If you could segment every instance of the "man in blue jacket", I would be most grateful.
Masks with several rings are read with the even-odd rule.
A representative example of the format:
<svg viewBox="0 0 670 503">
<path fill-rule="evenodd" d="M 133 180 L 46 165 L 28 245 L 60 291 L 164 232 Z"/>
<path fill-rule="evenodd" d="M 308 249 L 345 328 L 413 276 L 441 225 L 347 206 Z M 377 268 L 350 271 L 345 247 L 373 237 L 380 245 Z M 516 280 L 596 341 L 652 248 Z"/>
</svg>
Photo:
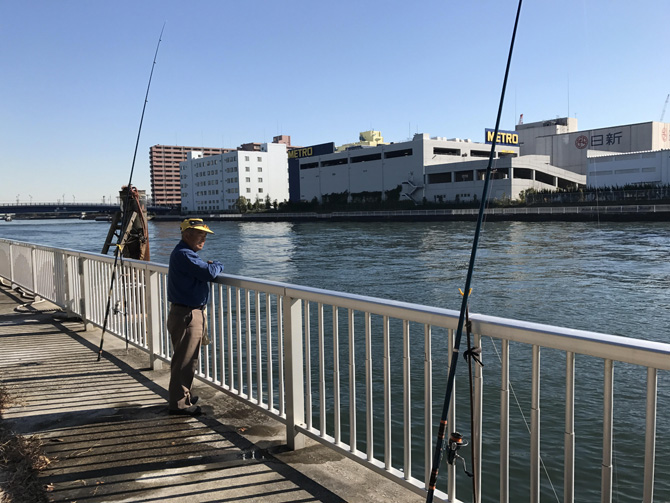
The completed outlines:
<svg viewBox="0 0 670 503">
<path fill-rule="evenodd" d="M 196 404 L 198 397 L 191 394 L 191 388 L 198 364 L 201 342 L 207 326 L 205 309 L 209 296 L 209 282 L 214 280 L 224 269 L 223 264 L 217 261 L 203 261 L 196 253 L 203 249 L 207 235 L 213 233 L 201 218 L 191 218 L 183 221 L 180 225 L 182 238 L 170 255 L 168 275 L 168 299 L 171 304 L 167 324 L 173 348 L 169 389 L 169 413 L 183 415 L 200 415 L 201 409 Z"/>
</svg>

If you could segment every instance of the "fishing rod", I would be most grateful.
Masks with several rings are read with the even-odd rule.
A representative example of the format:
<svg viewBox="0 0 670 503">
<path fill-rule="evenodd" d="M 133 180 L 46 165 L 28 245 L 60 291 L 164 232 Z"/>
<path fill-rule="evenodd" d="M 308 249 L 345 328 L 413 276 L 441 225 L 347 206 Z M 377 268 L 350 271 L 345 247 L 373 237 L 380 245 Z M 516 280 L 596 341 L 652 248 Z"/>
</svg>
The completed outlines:
<svg viewBox="0 0 670 503">
<path fill-rule="evenodd" d="M 113 266 L 106 306 L 97 361 L 101 360 L 103 350 L 104 338 L 110 311 L 111 298 L 116 277 L 116 273 L 119 256 L 121 256 L 121 264 L 123 267 L 123 256 L 122 258 L 124 230 L 128 225 L 129 216 L 130 212 L 128 211 L 132 190 L 132 181 L 141 133 L 148 97 L 157 56 L 166 22 L 164 23 L 160 33 L 153 60 L 141 115 L 138 131 L 128 183 L 125 201 L 121 208 L 123 217 L 122 224 L 115 249 L 115 258 Z M 126 322 L 125 327 L 126 349 L 128 346 L 127 305 L 125 295 L 125 283 L 123 289 L 124 303 L 123 311 Z"/>
<path fill-rule="evenodd" d="M 462 301 L 452 356 L 451 365 L 449 371 L 444 403 L 438 433 L 427 494 L 426 502 L 431 503 L 433 500 L 436 483 L 445 445 L 445 438 L 449 408 L 453 390 L 455 374 L 466 312 L 468 307 L 468 300 L 478 244 L 484 215 L 497 139 L 504 101 L 505 92 L 510 68 L 514 44 L 523 0 L 519 0 L 510 46 L 503 83 L 493 138 L 485 178 L 483 190 L 465 285 L 463 292 Z M 473 493 L 474 501 L 477 501 L 477 495 Z"/>
</svg>

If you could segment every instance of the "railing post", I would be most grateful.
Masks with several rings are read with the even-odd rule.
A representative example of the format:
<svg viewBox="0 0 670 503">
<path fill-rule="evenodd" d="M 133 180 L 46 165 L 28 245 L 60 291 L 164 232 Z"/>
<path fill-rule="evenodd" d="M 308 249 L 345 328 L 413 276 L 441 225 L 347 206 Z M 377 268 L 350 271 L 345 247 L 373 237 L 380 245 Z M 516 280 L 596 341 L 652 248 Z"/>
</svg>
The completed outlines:
<svg viewBox="0 0 670 503">
<path fill-rule="evenodd" d="M 146 336 L 149 351 L 150 367 L 153 370 L 159 370 L 163 368 L 163 361 L 156 357 L 161 352 L 160 335 L 160 330 L 162 321 L 160 314 L 160 304 L 159 273 L 156 271 L 146 271 L 145 277 L 146 317 L 147 315 L 146 326 L 147 333 Z"/>
<path fill-rule="evenodd" d="M 575 440 L 574 417 L 575 367 L 575 353 L 569 351 L 566 355 L 566 378 L 565 401 L 565 421 L 564 444 L 564 503 L 574 503 Z"/>
<path fill-rule="evenodd" d="M 305 421 L 304 400 L 302 330 L 302 305 L 300 300 L 286 296 L 283 300 L 283 324 L 285 347 L 285 381 L 287 429 L 286 434 L 288 447 L 292 450 L 297 450 L 305 447 L 305 436 L 296 432 L 296 426 L 303 425 Z"/>
<path fill-rule="evenodd" d="M 509 384 L 509 340 L 501 339 L 501 351 L 502 355 L 501 362 L 501 378 L 500 401 L 500 503 L 509 503 L 509 397 L 510 393 Z"/>
<path fill-rule="evenodd" d="M 66 307 L 66 313 L 68 318 L 72 318 L 76 317 L 76 313 L 74 311 L 74 297 L 73 293 L 74 277 L 73 279 L 74 272 L 70 270 L 69 255 L 63 253 L 64 288 L 64 292 Z"/>
<path fill-rule="evenodd" d="M 483 367 L 475 363 L 474 376 L 474 380 L 473 384 L 474 388 L 474 430 L 472 433 L 472 447 L 473 459 L 472 467 L 475 477 L 477 499 L 475 503 L 481 503 L 481 490 L 482 444 L 482 431 L 483 409 Z M 475 333 L 474 338 L 474 347 L 481 347 L 481 335 Z"/>
<path fill-rule="evenodd" d="M 540 501 L 540 444 L 540 345 L 532 345 L 532 370 L 531 385 L 532 389 L 531 396 L 531 431 L 530 452 L 531 456 L 530 471 L 530 486 L 531 490 L 530 499 L 530 503 L 539 503 Z"/>
<path fill-rule="evenodd" d="M 83 257 L 78 257 L 78 273 L 80 289 L 80 297 L 79 301 L 80 307 L 80 316 L 84 326 L 84 331 L 87 331 L 89 327 L 88 316 L 91 292 L 87 264 L 87 260 Z"/>
<path fill-rule="evenodd" d="M 73 315 L 70 303 L 71 301 L 69 289 L 69 278 L 67 262 L 67 257 L 62 250 L 55 250 L 54 257 L 54 271 L 53 269 L 54 279 L 56 305 L 64 309 L 68 318 Z"/>
<path fill-rule="evenodd" d="M 613 378 L 613 360 L 605 359 L 604 379 L 603 402 L 603 447 L 601 477 L 601 503 L 612 503 L 613 461 L 613 393 L 614 389 Z"/>
<path fill-rule="evenodd" d="M 36 249 L 33 245 L 31 248 L 31 284 L 32 292 L 35 297 L 35 301 L 39 301 L 38 292 L 37 274 L 36 257 Z"/>
<path fill-rule="evenodd" d="M 9 242 L 9 273 L 10 288 L 14 288 L 15 284 L 14 283 L 14 270 L 13 243 Z"/>
<path fill-rule="evenodd" d="M 644 478 L 643 503 L 652 503 L 654 494 L 654 468 L 656 446 L 657 381 L 658 380 L 656 368 L 647 368 L 647 388 L 646 411 L 645 444 Z"/>
</svg>

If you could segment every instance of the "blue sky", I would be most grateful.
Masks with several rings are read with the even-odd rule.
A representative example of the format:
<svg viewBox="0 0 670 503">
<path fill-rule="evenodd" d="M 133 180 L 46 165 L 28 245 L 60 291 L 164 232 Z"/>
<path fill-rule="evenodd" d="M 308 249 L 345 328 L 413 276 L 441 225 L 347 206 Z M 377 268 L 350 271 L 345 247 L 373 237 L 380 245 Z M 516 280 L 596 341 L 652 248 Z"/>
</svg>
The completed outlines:
<svg viewBox="0 0 670 503">
<path fill-rule="evenodd" d="M 82 0 L 6 0 L 0 3 L 0 170 L 0 203 L 38 201 L 102 201 L 128 181 L 148 78 L 160 30 L 166 23 L 152 82 L 132 183 L 149 192 L 149 146 L 159 144 L 236 147 L 248 141 L 271 141 L 276 134 L 288 134 L 296 146 L 334 141 L 337 145 L 357 141 L 359 131 L 378 129 L 387 141 L 403 141 L 416 132 L 483 141 L 485 128 L 494 126 L 517 0 L 340 2 L 310 0 L 260 1 Z M 512 130 L 522 112 L 525 123 L 569 115 L 577 118 L 581 129 L 659 120 L 670 88 L 667 36 L 670 7 L 668 0 L 628 1 L 618 0 L 526 0 L 523 7 L 500 128 Z"/>
</svg>

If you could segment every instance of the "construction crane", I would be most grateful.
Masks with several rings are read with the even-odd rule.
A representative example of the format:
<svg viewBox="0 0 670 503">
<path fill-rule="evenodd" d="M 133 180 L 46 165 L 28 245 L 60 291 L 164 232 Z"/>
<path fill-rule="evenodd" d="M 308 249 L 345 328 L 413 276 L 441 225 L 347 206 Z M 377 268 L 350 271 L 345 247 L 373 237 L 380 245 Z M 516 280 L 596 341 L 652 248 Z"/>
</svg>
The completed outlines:
<svg viewBox="0 0 670 503">
<path fill-rule="evenodd" d="M 665 102 L 659 122 L 663 122 L 663 120 L 669 100 L 670 100 L 670 95 L 669 93 L 665 101 Z"/>
</svg>

